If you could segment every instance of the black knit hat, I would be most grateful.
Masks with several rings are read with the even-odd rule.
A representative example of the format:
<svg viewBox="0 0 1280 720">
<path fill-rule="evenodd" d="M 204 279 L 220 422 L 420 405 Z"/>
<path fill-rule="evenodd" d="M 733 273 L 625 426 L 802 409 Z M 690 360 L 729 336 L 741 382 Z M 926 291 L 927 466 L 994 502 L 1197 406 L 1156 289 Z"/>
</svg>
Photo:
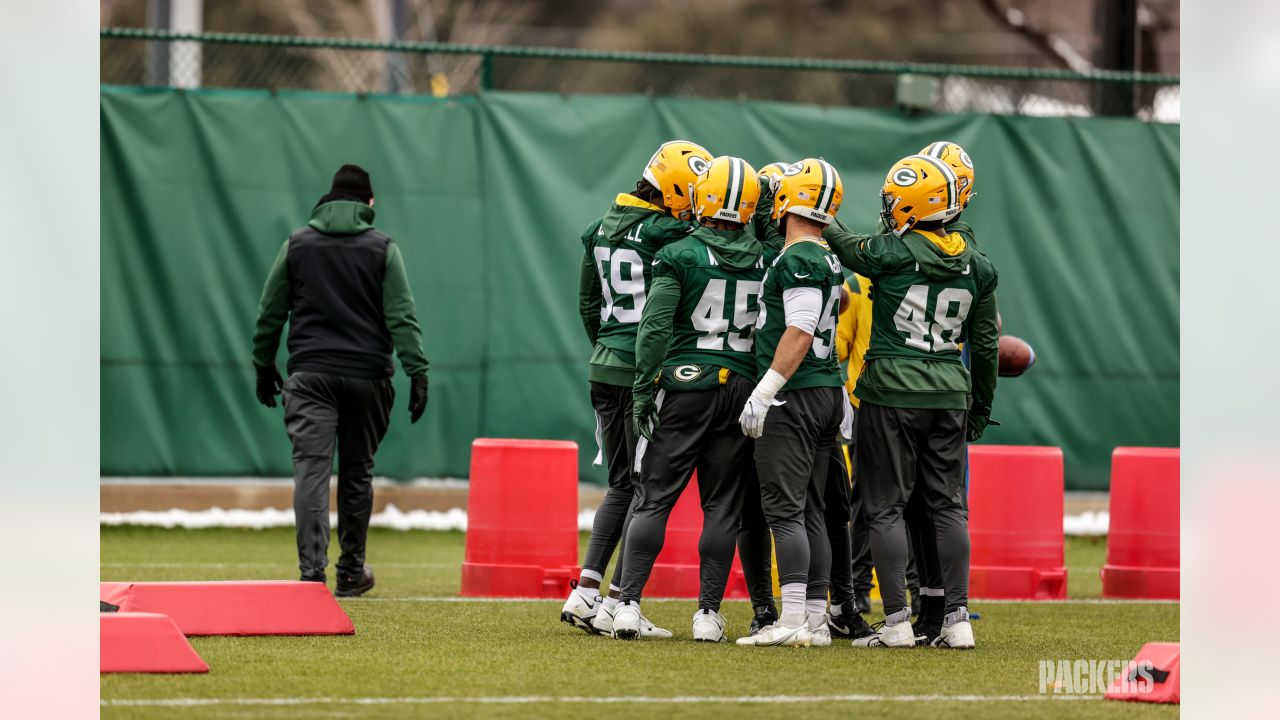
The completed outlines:
<svg viewBox="0 0 1280 720">
<path fill-rule="evenodd" d="M 373 197 L 373 191 L 368 173 L 358 165 L 350 164 L 345 164 L 335 173 L 332 183 L 330 194 L 346 195 L 357 198 L 366 203 Z"/>
</svg>

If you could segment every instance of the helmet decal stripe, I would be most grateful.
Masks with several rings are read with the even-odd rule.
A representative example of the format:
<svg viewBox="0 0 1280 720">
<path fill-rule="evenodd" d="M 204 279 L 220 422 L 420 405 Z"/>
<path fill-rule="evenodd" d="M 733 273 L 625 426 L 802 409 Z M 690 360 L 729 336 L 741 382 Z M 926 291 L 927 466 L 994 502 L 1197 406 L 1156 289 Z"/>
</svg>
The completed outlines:
<svg viewBox="0 0 1280 720">
<path fill-rule="evenodd" d="M 825 213 L 827 204 L 829 206 L 831 195 L 833 194 L 834 184 L 833 178 L 829 174 L 829 166 L 824 160 L 818 159 L 817 163 L 821 172 L 821 185 L 819 191 L 817 200 L 814 207 L 817 211 Z"/>
<path fill-rule="evenodd" d="M 942 158 L 948 144 L 948 143 L 939 141 L 931 145 L 926 154 L 936 158 Z"/>
<path fill-rule="evenodd" d="M 953 170 L 947 165 L 939 160 L 927 155 L 920 155 L 920 157 L 938 169 L 947 181 L 947 207 L 950 208 L 958 205 L 957 184 L 957 178 Z"/>
<path fill-rule="evenodd" d="M 733 213 L 737 213 L 742 193 L 742 180 L 743 170 L 740 164 L 742 161 L 736 158 L 731 158 L 729 170 L 729 184 L 724 203 L 724 210 Z"/>
</svg>

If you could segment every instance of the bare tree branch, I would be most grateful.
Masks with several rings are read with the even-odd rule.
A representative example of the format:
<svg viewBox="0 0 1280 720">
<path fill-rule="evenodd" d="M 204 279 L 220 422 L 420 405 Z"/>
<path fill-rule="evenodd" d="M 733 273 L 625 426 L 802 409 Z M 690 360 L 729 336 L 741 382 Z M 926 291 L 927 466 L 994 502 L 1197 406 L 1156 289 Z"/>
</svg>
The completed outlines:
<svg viewBox="0 0 1280 720">
<path fill-rule="evenodd" d="M 1039 49 L 1064 68 L 1083 73 L 1095 70 L 1095 66 L 1066 40 L 1031 21 L 1021 9 L 1003 5 L 1000 0 L 980 0 L 980 4 L 986 9 L 991 16 L 1011 30 L 1026 38 Z"/>
</svg>

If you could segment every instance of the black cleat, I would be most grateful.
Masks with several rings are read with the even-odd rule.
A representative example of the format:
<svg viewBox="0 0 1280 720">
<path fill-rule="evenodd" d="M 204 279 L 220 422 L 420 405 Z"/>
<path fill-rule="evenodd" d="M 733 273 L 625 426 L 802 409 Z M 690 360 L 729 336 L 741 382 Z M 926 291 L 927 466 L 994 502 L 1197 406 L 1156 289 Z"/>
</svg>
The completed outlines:
<svg viewBox="0 0 1280 720">
<path fill-rule="evenodd" d="M 832 609 L 838 611 L 831 614 L 828 618 L 828 627 L 832 638 L 854 639 L 852 617 L 861 617 L 857 611 L 855 602 L 847 601 Z"/>
<path fill-rule="evenodd" d="M 336 589 L 334 595 L 338 597 L 358 597 L 373 588 L 375 584 L 374 575 L 369 567 L 365 566 L 359 575 L 350 575 L 343 572 L 339 572 Z"/>
<path fill-rule="evenodd" d="M 765 606 L 761 606 L 754 608 L 754 616 L 750 626 L 748 636 L 754 635 L 764 628 L 778 621 L 777 609 L 771 604 Z"/>
<path fill-rule="evenodd" d="M 913 626 L 913 630 L 917 647 L 931 646 L 938 637 L 940 633 L 940 627 L 931 623 L 925 622 Z"/>
<path fill-rule="evenodd" d="M 870 613 L 871 607 L 869 592 L 856 592 L 855 594 L 854 603 L 858 612 L 862 614 Z"/>
</svg>

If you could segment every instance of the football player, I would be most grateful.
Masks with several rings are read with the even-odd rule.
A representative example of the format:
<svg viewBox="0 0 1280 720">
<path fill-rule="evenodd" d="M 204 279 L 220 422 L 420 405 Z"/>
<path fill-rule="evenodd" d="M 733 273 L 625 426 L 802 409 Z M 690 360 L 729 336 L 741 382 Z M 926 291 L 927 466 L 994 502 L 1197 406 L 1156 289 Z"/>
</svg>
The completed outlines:
<svg viewBox="0 0 1280 720">
<path fill-rule="evenodd" d="M 757 439 L 754 453 L 761 490 L 761 504 L 773 534 L 783 603 L 778 621 L 755 634 L 737 640 L 740 645 L 773 646 L 831 645 L 826 613 L 831 557 L 823 516 L 823 498 L 831 449 L 850 416 L 834 351 L 836 316 L 843 276 L 840 264 L 821 237 L 822 229 L 834 219 L 842 199 L 842 183 L 834 168 L 822 159 L 806 159 L 787 167 L 774 195 L 772 216 L 785 239 L 783 249 L 765 274 L 755 347 L 758 382 L 738 418 L 745 434 Z"/>
<path fill-rule="evenodd" d="M 631 474 L 637 441 L 632 429 L 632 384 L 634 377 L 636 330 L 646 302 L 654 254 L 665 245 L 684 238 L 692 231 L 690 197 L 695 179 L 709 164 L 713 156 L 696 143 L 678 140 L 665 143 L 652 155 L 632 193 L 618 193 L 610 210 L 582 234 L 584 250 L 580 276 L 579 305 L 584 328 L 594 347 L 589 364 L 591 399 L 597 422 L 597 439 L 609 470 L 608 489 L 597 512 L 579 580 L 562 608 L 561 620 L 588 632 L 610 635 L 620 587 L 622 563 L 617 564 L 606 598 L 601 596 L 602 574 L 624 533 L 634 493 Z M 642 634 L 669 637 L 670 633 L 641 619 Z"/>
<path fill-rule="evenodd" d="M 724 642 L 724 618 L 719 612 L 735 548 L 745 480 L 754 472 L 751 441 L 741 434 L 736 419 L 754 384 L 753 340 L 761 282 L 766 267 L 760 244 L 744 226 L 752 217 L 759 194 L 755 171 L 742 158 L 716 157 L 693 188 L 693 212 L 700 225 L 691 235 L 658 251 L 653 263 L 653 280 L 638 331 L 633 397 L 635 431 L 640 437 L 636 454 L 637 498 L 627 532 L 619 608 L 614 619 L 614 637 L 628 640 L 640 636 L 640 597 L 664 540 L 667 520 L 695 468 L 704 520 L 699 546 L 701 576 L 699 605 L 691 627 L 696 641 Z"/>
<path fill-rule="evenodd" d="M 891 166 L 882 189 L 882 218 L 891 233 L 869 237 L 829 228 L 826 236 L 838 258 L 876 285 L 871 340 L 857 388 L 861 403 L 857 418 L 858 475 L 863 487 L 873 552 L 887 619 L 876 635 L 854 640 L 857 647 L 911 647 L 917 644 L 904 591 L 908 541 L 904 512 L 916 492 L 922 513 L 932 521 L 944 600 L 944 617 L 933 646 L 971 649 L 975 644 L 968 613 L 969 540 L 964 502 L 965 442 L 979 439 L 989 421 L 997 373 L 996 267 L 961 234 L 945 227 L 963 210 L 957 173 L 947 163 L 928 155 L 912 155 Z M 972 369 L 966 369 L 960 358 L 960 343 L 969 344 Z"/>
</svg>

